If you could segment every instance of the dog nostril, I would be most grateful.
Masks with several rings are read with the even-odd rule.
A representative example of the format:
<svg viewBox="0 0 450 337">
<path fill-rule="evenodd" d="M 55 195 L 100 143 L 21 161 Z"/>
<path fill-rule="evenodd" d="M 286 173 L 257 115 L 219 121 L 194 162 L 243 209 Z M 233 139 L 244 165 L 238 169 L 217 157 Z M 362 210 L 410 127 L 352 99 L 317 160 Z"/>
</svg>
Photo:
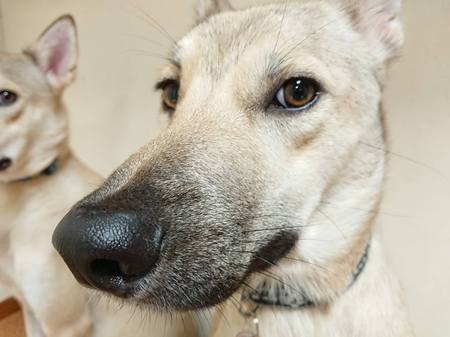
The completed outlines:
<svg viewBox="0 0 450 337">
<path fill-rule="evenodd" d="M 0 171 L 2 171 L 8 169 L 12 164 L 12 160 L 9 158 L 1 158 L 0 161 Z"/>
<path fill-rule="evenodd" d="M 146 273 L 138 271 L 134 268 L 131 265 L 112 260 L 104 259 L 96 259 L 91 263 L 90 268 L 92 274 L 99 278 L 113 278 L 118 277 L 130 279 L 137 278 L 141 276 Z"/>
<path fill-rule="evenodd" d="M 162 238 L 161 230 L 158 226 L 142 223 L 134 212 L 109 213 L 85 206 L 83 207 L 76 207 L 68 213 L 57 227 L 53 235 L 53 243 L 79 282 L 121 297 L 133 292 L 139 281 L 145 278 L 155 266 L 159 258 Z"/>
<path fill-rule="evenodd" d="M 117 261 L 102 259 L 97 259 L 92 262 L 90 266 L 91 273 L 98 277 L 102 278 L 107 277 L 111 277 L 124 276 L 124 273 L 122 273 L 121 269 L 118 262 Z"/>
</svg>

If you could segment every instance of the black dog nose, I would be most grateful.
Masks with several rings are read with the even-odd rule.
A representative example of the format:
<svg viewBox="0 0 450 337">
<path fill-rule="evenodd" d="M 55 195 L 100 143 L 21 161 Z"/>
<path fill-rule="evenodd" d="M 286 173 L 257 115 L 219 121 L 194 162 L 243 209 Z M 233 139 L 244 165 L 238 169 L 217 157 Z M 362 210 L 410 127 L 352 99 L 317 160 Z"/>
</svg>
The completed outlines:
<svg viewBox="0 0 450 337">
<path fill-rule="evenodd" d="M 53 235 L 53 244 L 79 282 L 92 287 L 112 293 L 117 296 L 126 297 L 136 283 L 148 274 L 159 257 L 162 235 L 158 227 L 143 224 L 133 212 L 123 212 L 115 213 L 83 207 L 76 207 L 69 212 L 58 225 Z"/>
<path fill-rule="evenodd" d="M 12 164 L 12 160 L 9 158 L 8 158 L 4 157 L 6 158 L 1 158 L 0 161 L 0 171 L 3 171 L 9 168 Z"/>
</svg>

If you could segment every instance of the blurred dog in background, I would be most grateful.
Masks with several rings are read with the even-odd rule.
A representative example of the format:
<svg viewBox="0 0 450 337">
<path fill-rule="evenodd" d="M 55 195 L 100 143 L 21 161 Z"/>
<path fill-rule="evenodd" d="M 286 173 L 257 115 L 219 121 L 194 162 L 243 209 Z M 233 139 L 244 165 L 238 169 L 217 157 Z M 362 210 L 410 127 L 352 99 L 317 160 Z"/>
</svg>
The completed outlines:
<svg viewBox="0 0 450 337">
<path fill-rule="evenodd" d="M 71 154 L 68 143 L 68 116 L 62 101 L 63 91 L 74 79 L 77 62 L 77 41 L 74 20 L 69 16 L 65 16 L 53 23 L 34 44 L 21 54 L 0 54 L 0 242 L 0 278 L 2 285 L 20 300 L 23 308 L 28 336 L 33 337 L 89 336 L 92 326 L 92 322 L 85 294 L 66 271 L 62 262 L 49 244 L 53 227 L 72 203 L 93 189 L 101 180 L 97 175 L 88 169 Z"/>
<path fill-rule="evenodd" d="M 372 230 L 381 197 L 385 158 L 385 132 L 381 102 L 387 64 L 402 46 L 403 36 L 399 17 L 400 0 L 342 0 L 294 1 L 235 11 L 227 0 L 204 0 L 199 7 L 198 25 L 178 43 L 157 87 L 162 93 L 163 118 L 167 121 L 167 127 L 158 138 L 131 157 L 96 191 L 77 204 L 66 216 L 54 233 L 53 242 L 80 283 L 126 299 L 130 303 L 169 312 L 179 312 L 217 307 L 210 336 L 275 336 L 395 337 L 412 335 L 396 280 L 388 271 L 378 239 Z"/>
<path fill-rule="evenodd" d="M 52 24 L 37 41 L 21 54 L 0 54 L 0 286 L 6 289 L 21 302 L 25 317 L 27 336 L 34 337 L 140 336 L 142 323 L 134 324 L 130 320 L 131 313 L 108 312 L 107 308 L 90 305 L 85 291 L 75 280 L 51 245 L 51 236 L 55 226 L 74 203 L 101 183 L 102 179 L 83 164 L 71 153 L 68 142 L 68 116 L 62 100 L 64 89 L 74 80 L 77 63 L 77 39 L 74 19 L 65 15 Z"/>
</svg>

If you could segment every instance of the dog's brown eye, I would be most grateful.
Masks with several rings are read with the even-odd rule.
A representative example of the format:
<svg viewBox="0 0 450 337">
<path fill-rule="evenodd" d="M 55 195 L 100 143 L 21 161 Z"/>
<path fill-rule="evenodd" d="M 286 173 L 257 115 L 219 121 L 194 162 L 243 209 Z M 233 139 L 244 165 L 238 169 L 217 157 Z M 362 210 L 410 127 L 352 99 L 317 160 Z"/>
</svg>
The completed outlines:
<svg viewBox="0 0 450 337">
<path fill-rule="evenodd" d="M 175 110 L 178 101 L 179 91 L 179 84 L 177 81 L 171 80 L 163 84 L 161 88 L 162 90 L 162 98 L 164 107 L 169 110 Z"/>
<path fill-rule="evenodd" d="M 297 78 L 293 78 L 285 82 L 276 94 L 275 101 L 276 104 L 284 108 L 295 111 L 302 110 L 309 108 L 317 99 L 320 93 L 320 89 L 318 84 L 315 80 L 308 78 L 301 77 Z"/>
<path fill-rule="evenodd" d="M 17 101 L 18 95 L 11 91 L 7 90 L 0 90 L 0 107 L 4 107 L 9 106 L 13 104 Z"/>
</svg>

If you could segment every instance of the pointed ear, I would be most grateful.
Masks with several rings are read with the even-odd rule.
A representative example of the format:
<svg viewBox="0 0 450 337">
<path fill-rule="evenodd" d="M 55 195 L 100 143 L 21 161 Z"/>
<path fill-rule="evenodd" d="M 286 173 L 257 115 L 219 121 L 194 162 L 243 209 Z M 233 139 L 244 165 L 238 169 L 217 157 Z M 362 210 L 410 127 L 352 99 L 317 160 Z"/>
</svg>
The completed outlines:
<svg viewBox="0 0 450 337">
<path fill-rule="evenodd" d="M 233 10 L 229 0 L 197 0 L 196 12 L 197 20 L 195 20 L 199 23 L 209 17 L 224 11 L 229 11 Z"/>
<path fill-rule="evenodd" d="M 77 35 L 75 22 L 72 16 L 68 15 L 58 18 L 54 23 L 49 26 L 34 44 L 25 50 L 26 54 L 30 55 L 46 77 L 49 83 L 56 92 L 59 92 L 74 80 L 78 56 Z"/>
<path fill-rule="evenodd" d="M 355 27 L 377 50 L 384 61 L 389 59 L 394 56 L 402 46 L 404 41 L 403 31 L 400 16 L 402 0 L 339 0 L 343 3 L 345 10 L 349 15 Z"/>
</svg>

